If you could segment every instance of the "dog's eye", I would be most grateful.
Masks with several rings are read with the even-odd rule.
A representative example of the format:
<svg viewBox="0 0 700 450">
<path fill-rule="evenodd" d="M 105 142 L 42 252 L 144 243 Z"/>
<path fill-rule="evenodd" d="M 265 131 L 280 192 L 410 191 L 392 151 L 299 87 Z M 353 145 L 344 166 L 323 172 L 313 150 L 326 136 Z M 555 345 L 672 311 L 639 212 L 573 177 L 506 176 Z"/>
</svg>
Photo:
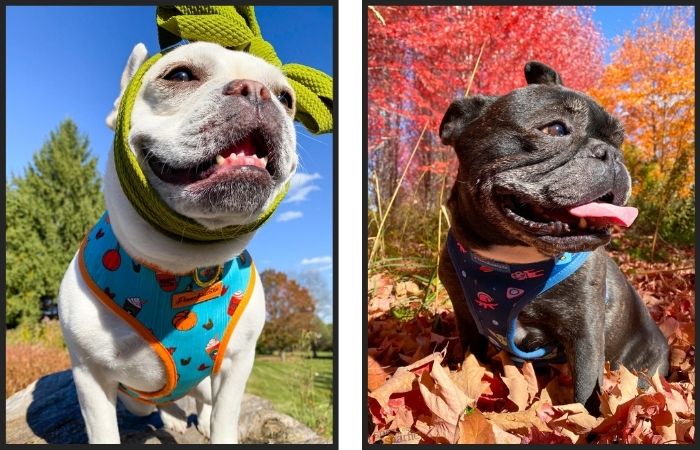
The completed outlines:
<svg viewBox="0 0 700 450">
<path fill-rule="evenodd" d="M 186 68 L 182 67 L 178 67 L 169 72 L 164 78 L 165 79 L 170 81 L 183 82 L 187 82 L 192 81 L 196 79 L 190 70 Z"/>
<path fill-rule="evenodd" d="M 542 132 L 551 136 L 561 136 L 568 135 L 569 131 L 565 125 L 559 122 L 555 122 L 539 129 Z"/>
<path fill-rule="evenodd" d="M 287 91 L 283 91 L 278 94 L 277 98 L 283 105 L 289 109 L 291 109 L 293 104 L 293 100 L 291 94 L 290 95 Z"/>
</svg>

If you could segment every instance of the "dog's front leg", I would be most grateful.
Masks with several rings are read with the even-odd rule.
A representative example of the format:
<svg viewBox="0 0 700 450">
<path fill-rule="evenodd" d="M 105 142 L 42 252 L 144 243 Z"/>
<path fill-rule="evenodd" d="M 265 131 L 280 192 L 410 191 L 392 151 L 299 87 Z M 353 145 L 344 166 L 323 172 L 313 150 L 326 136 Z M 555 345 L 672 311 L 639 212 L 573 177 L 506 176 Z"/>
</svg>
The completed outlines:
<svg viewBox="0 0 700 450">
<path fill-rule="evenodd" d="M 604 348 L 604 334 L 603 325 L 591 327 L 587 332 L 576 337 L 571 344 L 571 350 L 567 352 L 569 356 L 568 360 L 571 365 L 574 385 L 574 401 L 583 404 L 590 413 L 596 415 L 599 407 L 598 388 L 602 386 L 603 370 L 605 361 Z"/>
<path fill-rule="evenodd" d="M 458 277 L 453 266 L 447 249 L 447 245 L 444 245 L 441 252 L 438 270 L 438 274 L 440 281 L 447 291 L 453 306 L 460 338 L 463 353 L 471 352 L 479 361 L 487 361 L 487 350 L 488 342 L 486 338 L 479 333 L 477 326 L 468 308 L 466 300 Z"/>
<path fill-rule="evenodd" d="M 223 443 L 238 443 L 238 423 L 242 398 L 247 380 L 251 372 L 255 356 L 254 347 L 249 350 L 242 350 L 233 354 L 231 358 L 225 358 L 218 373 L 212 375 L 212 409 L 210 423 L 212 444 Z"/>
<path fill-rule="evenodd" d="M 90 370 L 82 364 L 74 364 L 72 371 L 80 405 L 81 412 L 85 422 L 89 443 L 93 444 L 100 443 L 120 443 L 120 438 L 117 421 L 116 410 L 116 402 L 118 386 L 118 382 L 105 377 L 103 372 L 99 370 Z"/>
</svg>

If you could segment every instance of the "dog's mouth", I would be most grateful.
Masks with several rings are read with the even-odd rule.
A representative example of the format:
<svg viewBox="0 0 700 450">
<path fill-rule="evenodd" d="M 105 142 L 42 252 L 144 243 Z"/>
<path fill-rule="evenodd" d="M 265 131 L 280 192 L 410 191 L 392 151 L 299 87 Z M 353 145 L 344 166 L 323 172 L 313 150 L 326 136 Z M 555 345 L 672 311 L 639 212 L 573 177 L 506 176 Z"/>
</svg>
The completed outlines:
<svg viewBox="0 0 700 450">
<path fill-rule="evenodd" d="M 591 201 L 565 207 L 557 208 L 548 208 L 530 201 L 516 194 L 506 194 L 499 197 L 501 207 L 506 217 L 529 233 L 538 236 L 568 237 L 579 236 L 588 236 L 606 238 L 610 236 L 613 226 L 629 227 L 635 219 L 638 213 L 636 208 L 613 205 L 614 195 L 611 191 Z"/>
<path fill-rule="evenodd" d="M 148 154 L 148 163 L 155 176 L 168 183 L 182 185 L 190 184 L 239 170 L 255 170 L 268 173 L 270 177 L 274 178 L 276 174 L 274 159 L 275 152 L 265 137 L 259 130 L 255 130 L 244 138 L 222 149 L 215 157 L 184 168 L 175 167 L 166 163 L 153 154 Z"/>
</svg>

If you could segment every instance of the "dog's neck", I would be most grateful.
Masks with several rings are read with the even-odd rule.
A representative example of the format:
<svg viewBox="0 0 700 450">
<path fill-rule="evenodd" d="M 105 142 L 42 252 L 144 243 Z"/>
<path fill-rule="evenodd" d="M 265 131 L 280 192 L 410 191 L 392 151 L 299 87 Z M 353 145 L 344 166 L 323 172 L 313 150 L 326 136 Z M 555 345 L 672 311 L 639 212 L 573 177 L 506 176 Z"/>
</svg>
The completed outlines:
<svg viewBox="0 0 700 450">
<path fill-rule="evenodd" d="M 508 264 L 526 264 L 538 262 L 553 258 L 542 253 L 534 247 L 523 245 L 515 245 L 517 242 L 505 242 L 501 244 L 491 244 L 493 236 L 488 234 L 484 235 L 478 234 L 487 230 L 470 214 L 463 214 L 463 212 L 477 207 L 471 204 L 469 198 L 462 197 L 455 184 L 448 199 L 447 204 L 452 224 L 451 230 L 458 242 L 468 246 L 471 251 L 484 258 Z"/>
<path fill-rule="evenodd" d="M 551 257 L 540 253 L 536 248 L 527 246 L 516 246 L 494 245 L 484 249 L 469 249 L 481 257 L 500 262 L 511 264 L 526 264 L 539 262 L 551 259 Z"/>
<path fill-rule="evenodd" d="M 255 233 L 249 233 L 228 241 L 206 244 L 194 244 L 183 242 L 178 242 L 160 233 L 139 216 L 126 197 L 121 187 L 114 165 L 113 155 L 110 151 L 107 163 L 105 179 L 105 201 L 112 228 L 121 246 L 133 259 L 153 264 L 164 270 L 176 273 L 186 273 L 197 267 L 203 267 L 221 264 L 232 259 L 237 256 L 244 250 Z"/>
</svg>

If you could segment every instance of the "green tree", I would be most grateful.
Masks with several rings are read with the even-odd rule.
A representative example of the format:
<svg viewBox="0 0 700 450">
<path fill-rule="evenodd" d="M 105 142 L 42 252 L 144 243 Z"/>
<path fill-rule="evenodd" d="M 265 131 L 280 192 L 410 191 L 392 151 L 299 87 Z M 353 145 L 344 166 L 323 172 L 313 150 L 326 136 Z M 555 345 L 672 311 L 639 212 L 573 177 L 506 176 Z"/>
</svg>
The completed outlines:
<svg viewBox="0 0 700 450">
<path fill-rule="evenodd" d="M 258 351 L 265 353 L 278 351 L 282 354 L 302 343 L 308 333 L 314 330 L 315 321 L 319 319 L 315 315 L 316 303 L 307 289 L 299 285 L 295 280 L 290 278 L 284 273 L 268 269 L 260 274 L 265 291 L 266 301 L 266 323 L 257 346 Z"/>
<path fill-rule="evenodd" d="M 71 119 L 63 121 L 33 157 L 33 162 L 26 167 L 23 176 L 13 176 L 6 186 L 6 326 L 13 327 L 24 321 L 36 321 L 40 315 L 39 299 L 43 294 L 56 298 L 63 274 L 76 251 L 83 236 L 104 210 L 100 176 L 97 171 L 97 160 L 89 151 L 87 137 L 79 135 L 78 128 Z"/>
</svg>

